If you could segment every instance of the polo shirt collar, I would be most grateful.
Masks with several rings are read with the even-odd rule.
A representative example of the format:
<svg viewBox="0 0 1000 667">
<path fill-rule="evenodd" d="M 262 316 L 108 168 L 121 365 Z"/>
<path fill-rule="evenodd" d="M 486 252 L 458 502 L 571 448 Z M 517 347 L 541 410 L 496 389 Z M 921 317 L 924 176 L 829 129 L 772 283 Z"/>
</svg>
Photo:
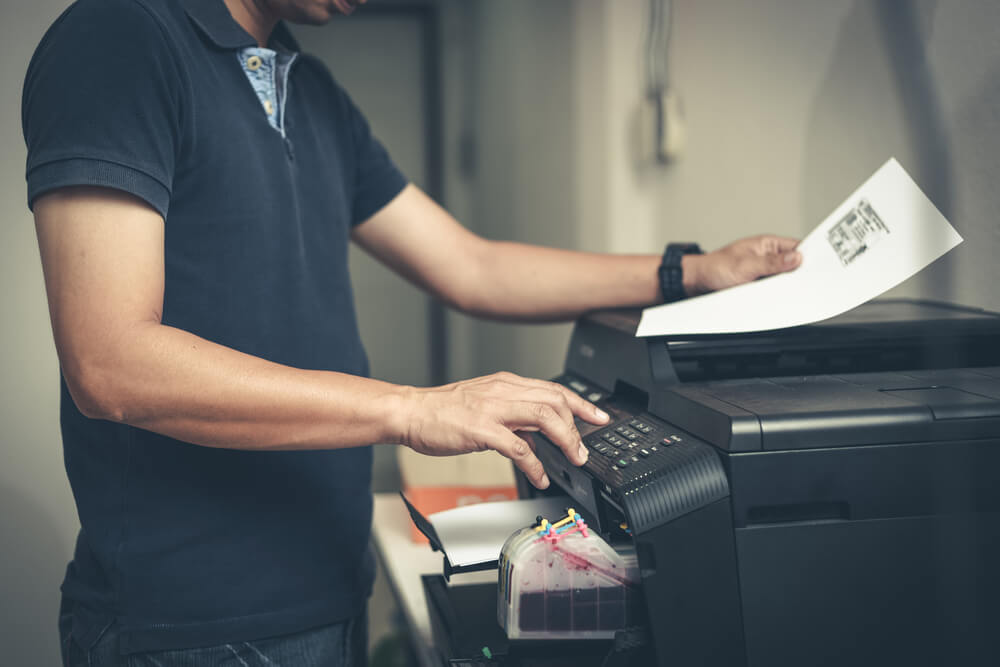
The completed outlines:
<svg viewBox="0 0 1000 667">
<path fill-rule="evenodd" d="M 223 0 L 180 0 L 190 18 L 207 37 L 217 46 L 224 49 L 239 49 L 258 46 L 256 40 L 240 26 L 232 16 Z M 275 44 L 288 50 L 299 51 L 300 47 L 283 22 L 279 22 L 269 38 L 269 46 Z"/>
</svg>

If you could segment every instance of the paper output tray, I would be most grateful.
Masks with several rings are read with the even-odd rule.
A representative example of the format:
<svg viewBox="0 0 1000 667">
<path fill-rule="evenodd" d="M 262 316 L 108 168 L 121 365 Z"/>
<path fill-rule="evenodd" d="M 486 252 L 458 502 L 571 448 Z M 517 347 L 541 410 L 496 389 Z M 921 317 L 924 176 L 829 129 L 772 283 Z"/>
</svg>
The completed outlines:
<svg viewBox="0 0 1000 667">
<path fill-rule="evenodd" d="M 573 503 L 567 496 L 542 497 L 529 500 L 507 501 L 482 503 L 438 512 L 426 518 L 400 493 L 410 515 L 416 526 L 428 539 L 432 548 L 444 554 L 444 576 L 449 579 L 451 574 L 495 569 L 503 543 L 509 535 L 533 522 L 539 515 L 548 518 L 562 517 Z"/>
</svg>

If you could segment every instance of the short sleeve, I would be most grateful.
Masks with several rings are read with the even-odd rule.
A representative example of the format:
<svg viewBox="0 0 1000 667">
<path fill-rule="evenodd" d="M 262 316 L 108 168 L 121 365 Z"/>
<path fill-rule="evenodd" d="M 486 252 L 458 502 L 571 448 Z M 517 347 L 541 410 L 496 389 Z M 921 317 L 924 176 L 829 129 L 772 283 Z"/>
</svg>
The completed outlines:
<svg viewBox="0 0 1000 667">
<path fill-rule="evenodd" d="M 27 148 L 26 172 L 29 208 L 38 196 L 56 188 L 75 185 L 99 185 L 123 190 L 142 198 L 166 218 L 169 205 L 179 133 L 181 79 L 175 57 L 159 24 L 139 3 L 120 0 L 81 0 L 66 11 L 47 33 L 34 54 L 26 76 L 22 100 L 22 125 Z"/>
<path fill-rule="evenodd" d="M 357 107 L 348 100 L 351 123 L 356 152 L 356 171 L 355 188 L 352 205 L 352 224 L 357 225 L 370 218 L 392 200 L 407 185 L 407 180 L 393 162 L 385 148 L 373 134 L 367 121 Z"/>
</svg>

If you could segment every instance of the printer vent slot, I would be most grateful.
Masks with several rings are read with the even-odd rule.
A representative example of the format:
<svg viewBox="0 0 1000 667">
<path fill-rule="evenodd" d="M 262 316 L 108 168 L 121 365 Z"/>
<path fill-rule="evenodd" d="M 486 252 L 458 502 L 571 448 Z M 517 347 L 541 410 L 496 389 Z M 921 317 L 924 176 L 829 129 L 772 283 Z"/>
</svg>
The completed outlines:
<svg viewBox="0 0 1000 667">
<path fill-rule="evenodd" d="M 751 507 L 747 511 L 747 526 L 760 525 L 801 523 L 808 523 L 828 521 L 845 521 L 850 519 L 850 508 L 848 502 L 814 502 Z"/>
<path fill-rule="evenodd" d="M 705 444 L 686 441 L 669 446 L 661 458 L 661 467 L 652 476 L 639 478 L 623 488 L 621 495 L 631 529 L 638 535 L 729 495 L 728 482 L 721 463 L 713 448 Z"/>
</svg>

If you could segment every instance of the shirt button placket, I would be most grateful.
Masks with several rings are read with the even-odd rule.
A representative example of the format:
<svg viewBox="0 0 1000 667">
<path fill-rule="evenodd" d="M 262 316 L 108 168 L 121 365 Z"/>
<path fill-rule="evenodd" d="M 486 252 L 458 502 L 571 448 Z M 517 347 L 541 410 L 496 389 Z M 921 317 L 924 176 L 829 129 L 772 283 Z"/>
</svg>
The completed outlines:
<svg viewBox="0 0 1000 667">
<path fill-rule="evenodd" d="M 268 121 L 272 127 L 278 130 L 286 140 L 279 116 L 280 104 L 274 79 L 276 63 L 272 53 L 255 53 L 248 49 L 240 55 L 240 63 L 256 94 L 265 112 Z"/>
</svg>

